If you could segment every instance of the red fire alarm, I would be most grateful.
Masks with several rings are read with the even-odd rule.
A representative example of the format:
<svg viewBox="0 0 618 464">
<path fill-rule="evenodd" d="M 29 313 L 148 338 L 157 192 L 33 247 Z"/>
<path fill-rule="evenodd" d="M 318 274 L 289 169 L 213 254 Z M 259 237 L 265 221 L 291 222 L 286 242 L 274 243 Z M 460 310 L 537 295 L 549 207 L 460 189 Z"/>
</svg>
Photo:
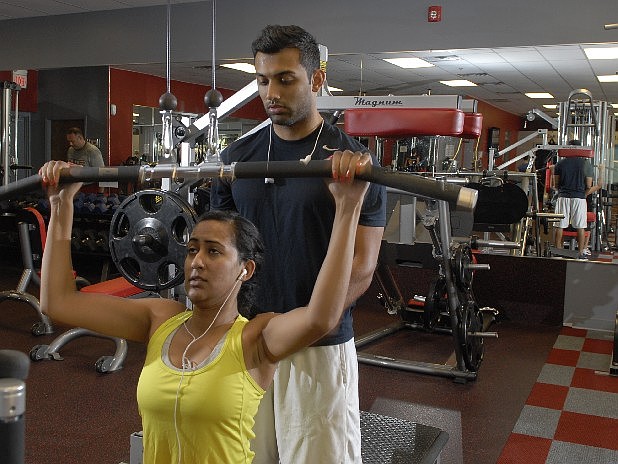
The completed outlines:
<svg viewBox="0 0 618 464">
<path fill-rule="evenodd" d="M 442 10 L 441 6 L 429 6 L 428 11 L 428 22 L 440 22 L 442 18 Z"/>
</svg>

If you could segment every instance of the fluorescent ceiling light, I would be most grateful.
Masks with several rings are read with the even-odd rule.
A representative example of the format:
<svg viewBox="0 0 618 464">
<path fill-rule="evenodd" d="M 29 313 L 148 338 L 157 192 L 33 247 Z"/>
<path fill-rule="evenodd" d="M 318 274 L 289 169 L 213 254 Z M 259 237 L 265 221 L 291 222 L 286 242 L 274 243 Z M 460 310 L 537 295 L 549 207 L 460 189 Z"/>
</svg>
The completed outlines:
<svg viewBox="0 0 618 464">
<path fill-rule="evenodd" d="M 584 51 L 589 59 L 595 59 L 599 60 L 604 59 L 618 59 L 618 47 L 608 47 L 606 48 L 585 48 Z"/>
<path fill-rule="evenodd" d="M 613 74 L 615 75 L 601 75 L 597 76 L 599 82 L 618 82 L 618 74 Z"/>
<path fill-rule="evenodd" d="M 253 64 L 247 63 L 237 62 L 239 63 L 235 63 L 223 64 L 220 66 L 224 67 L 241 71 L 247 73 L 251 74 L 255 74 L 256 72 L 255 68 Z"/>
<path fill-rule="evenodd" d="M 529 93 L 525 93 L 526 96 L 530 98 L 537 99 L 553 99 L 554 97 L 550 93 L 544 92 L 531 92 Z"/>
<path fill-rule="evenodd" d="M 328 90 L 332 92 L 343 92 L 343 89 L 337 88 L 338 87 L 328 86 Z"/>
<path fill-rule="evenodd" d="M 386 61 L 399 67 L 409 69 L 413 68 L 417 68 L 434 67 L 434 65 L 426 61 L 419 58 L 394 58 L 392 59 L 383 59 Z"/>
<path fill-rule="evenodd" d="M 468 80 L 451 80 L 447 81 L 440 81 L 442 84 L 453 87 L 463 87 L 476 86 L 476 84 Z"/>
<path fill-rule="evenodd" d="M 555 104 L 546 104 L 541 106 L 545 107 L 543 108 L 550 109 L 556 109 L 557 107 L 557 105 Z"/>
</svg>

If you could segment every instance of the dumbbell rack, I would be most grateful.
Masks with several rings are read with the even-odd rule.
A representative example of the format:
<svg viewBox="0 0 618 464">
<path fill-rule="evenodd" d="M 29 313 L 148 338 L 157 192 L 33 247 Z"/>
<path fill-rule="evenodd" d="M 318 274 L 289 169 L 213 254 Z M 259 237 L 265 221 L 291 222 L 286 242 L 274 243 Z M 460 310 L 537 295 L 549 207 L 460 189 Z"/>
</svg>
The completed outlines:
<svg viewBox="0 0 618 464">
<path fill-rule="evenodd" d="M 99 214 L 75 213 L 71 239 L 71 247 L 73 256 L 79 259 L 81 257 L 92 257 L 102 260 L 101 280 L 107 280 L 110 270 L 111 256 L 109 252 L 109 231 L 112 215 L 110 214 Z"/>
</svg>

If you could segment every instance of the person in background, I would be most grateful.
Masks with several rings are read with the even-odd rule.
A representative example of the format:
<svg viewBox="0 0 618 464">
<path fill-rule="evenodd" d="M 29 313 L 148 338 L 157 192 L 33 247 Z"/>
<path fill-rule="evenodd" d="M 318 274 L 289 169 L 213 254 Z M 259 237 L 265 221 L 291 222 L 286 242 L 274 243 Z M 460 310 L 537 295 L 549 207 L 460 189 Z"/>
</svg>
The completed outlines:
<svg viewBox="0 0 618 464">
<path fill-rule="evenodd" d="M 268 391 L 256 418 L 254 448 L 257 464 L 298 464 L 302 463 L 339 464 L 361 463 L 360 415 L 358 393 L 358 367 L 352 323 L 352 306 L 371 284 L 386 220 L 386 192 L 383 186 L 372 184 L 365 198 L 356 234 L 350 282 L 346 298 L 346 309 L 337 328 L 325 337 L 279 363 L 272 386 Z M 317 94 L 325 82 L 325 73 L 320 67 L 320 54 L 318 44 L 313 36 L 298 26 L 269 25 L 263 29 L 252 45 L 259 94 L 272 124 L 231 144 L 221 154 L 222 162 L 313 160 L 326 159 L 337 150 L 350 150 L 358 154 L 367 152 L 367 148 L 324 120 L 317 109 Z M 211 209 L 235 210 L 255 223 L 264 238 L 267 251 L 259 297 L 265 308 L 281 313 L 306 305 L 328 245 L 335 206 L 324 192 L 326 187 L 320 179 L 265 179 L 215 180 L 211 188 Z M 373 155 L 373 164 L 379 164 Z"/>
<path fill-rule="evenodd" d="M 102 154 L 98 147 L 86 140 L 81 129 L 77 127 L 72 127 L 67 130 L 66 137 L 67 141 L 70 145 L 67 151 L 67 161 L 72 164 L 88 167 L 104 167 L 105 165 Z M 98 188 L 98 193 L 104 193 L 105 188 Z"/>
<path fill-rule="evenodd" d="M 67 151 L 67 161 L 72 164 L 90 167 L 101 167 L 105 166 L 102 155 L 98 147 L 91 143 L 85 140 L 84 134 L 80 128 L 73 127 L 67 130 L 66 138 L 70 146 Z"/>
<path fill-rule="evenodd" d="M 586 247 L 585 230 L 587 226 L 587 206 L 586 197 L 590 192 L 592 188 L 593 168 L 588 159 L 583 157 L 564 157 L 554 167 L 553 175 L 554 185 L 558 192 L 555 209 L 555 213 L 565 215 L 555 226 L 555 246 L 559 249 L 563 249 L 563 230 L 570 225 L 577 231 L 577 238 L 579 254 L 579 258 L 583 259 L 587 258 L 583 253 Z M 569 145 L 581 145 L 581 141 L 573 140 Z"/>
<path fill-rule="evenodd" d="M 338 325 L 345 309 L 353 264 L 357 229 L 363 198 L 369 184 L 353 179 L 372 163 L 371 156 L 346 150 L 332 153 L 332 181 L 319 180 L 326 188 L 322 191 L 335 208 L 328 248 L 306 304 L 282 314 L 269 312 L 262 301 L 254 299 L 254 287 L 262 266 L 264 247 L 256 227 L 237 213 L 226 211 L 209 211 L 195 224 L 188 242 L 184 270 L 186 295 L 191 301 L 190 309 L 174 299 L 158 298 L 127 299 L 103 294 L 81 292 L 76 289 L 71 260 L 71 236 L 74 208 L 72 199 L 82 184 L 74 183 L 58 185 L 61 170 L 71 165 L 62 161 L 49 161 L 38 171 L 47 187 L 51 210 L 47 239 L 42 261 L 40 299 L 42 311 L 57 322 L 86 328 L 99 333 L 147 344 L 146 358 L 137 387 L 138 404 L 143 426 L 143 463 L 149 464 L 250 464 L 254 457 L 249 445 L 253 434 L 254 416 L 264 392 L 270 385 L 278 362 L 322 338 Z M 241 314 L 247 314 L 257 302 L 261 314 L 249 320 Z M 305 248 L 303 233 L 294 238 L 298 249 Z M 325 422 L 321 426 L 328 429 L 332 424 Z M 319 390 L 309 394 L 319 397 Z"/>
</svg>

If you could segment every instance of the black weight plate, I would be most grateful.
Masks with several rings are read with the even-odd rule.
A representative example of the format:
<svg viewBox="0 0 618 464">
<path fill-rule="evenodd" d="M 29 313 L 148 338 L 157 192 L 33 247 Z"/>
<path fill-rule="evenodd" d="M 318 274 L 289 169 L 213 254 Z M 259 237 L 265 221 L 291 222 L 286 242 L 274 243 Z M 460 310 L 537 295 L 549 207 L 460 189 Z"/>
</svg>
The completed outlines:
<svg viewBox="0 0 618 464">
<path fill-rule="evenodd" d="M 186 200 L 174 193 L 157 190 L 143 190 L 127 197 L 117 208 L 111 220 L 109 236 L 110 254 L 119 272 L 134 285 L 142 289 L 157 292 L 180 284 L 184 277 L 183 269 L 186 252 L 186 244 L 196 221 L 195 213 Z"/>
<path fill-rule="evenodd" d="M 423 316 L 423 321 L 425 329 L 430 330 L 434 329 L 440 317 L 442 312 L 448 305 L 447 296 L 446 279 L 443 277 L 439 277 L 434 281 L 432 283 L 428 295 L 425 300 Z"/>
<path fill-rule="evenodd" d="M 459 334 L 464 363 L 467 369 L 474 372 L 478 371 L 484 355 L 484 345 L 482 337 L 470 335 L 482 330 L 482 320 L 478 306 L 471 296 L 467 295 L 460 305 L 460 312 L 461 314 L 459 328 Z"/>
</svg>

